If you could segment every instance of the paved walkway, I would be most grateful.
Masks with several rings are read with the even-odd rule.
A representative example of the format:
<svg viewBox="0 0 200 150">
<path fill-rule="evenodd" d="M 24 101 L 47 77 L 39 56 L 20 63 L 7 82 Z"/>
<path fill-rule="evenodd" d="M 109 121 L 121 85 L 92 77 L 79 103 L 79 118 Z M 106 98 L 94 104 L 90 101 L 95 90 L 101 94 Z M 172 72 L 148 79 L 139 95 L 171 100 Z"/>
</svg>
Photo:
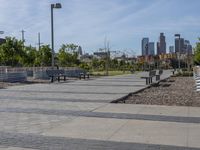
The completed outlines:
<svg viewBox="0 0 200 150">
<path fill-rule="evenodd" d="M 57 150 L 65 149 L 68 150 L 86 150 L 90 149 L 99 150 L 159 150 L 183 150 L 181 149 L 193 150 L 200 149 L 200 108 L 165 106 L 157 106 L 118 104 L 109 103 L 114 100 L 119 99 L 130 93 L 147 87 L 144 80 L 139 78 L 146 73 L 140 73 L 133 75 L 128 75 L 109 77 L 105 77 L 93 80 L 86 80 L 64 83 L 42 84 L 25 85 L 21 86 L 15 86 L 0 90 L 0 150 L 28 150 L 39 149 L 50 150 L 48 149 Z M 165 72 L 164 78 L 169 76 L 170 72 Z"/>
</svg>

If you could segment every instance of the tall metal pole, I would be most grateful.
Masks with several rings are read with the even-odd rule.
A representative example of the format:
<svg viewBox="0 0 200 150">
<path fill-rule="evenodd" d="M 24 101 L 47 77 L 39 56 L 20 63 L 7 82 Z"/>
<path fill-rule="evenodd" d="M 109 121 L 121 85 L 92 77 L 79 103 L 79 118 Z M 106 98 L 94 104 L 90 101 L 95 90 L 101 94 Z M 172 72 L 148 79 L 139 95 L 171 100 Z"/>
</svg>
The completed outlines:
<svg viewBox="0 0 200 150">
<path fill-rule="evenodd" d="M 51 49 L 52 57 L 52 70 L 54 67 L 54 34 L 53 21 L 53 12 L 54 4 L 51 4 L 51 37 L 52 51 Z"/>
<path fill-rule="evenodd" d="M 179 59 L 178 57 L 179 70 L 180 72 L 180 55 L 181 51 L 180 44 L 180 34 L 179 37 Z"/>
<path fill-rule="evenodd" d="M 41 42 L 40 41 L 40 31 L 38 34 L 38 50 L 40 51 Z"/>
<path fill-rule="evenodd" d="M 24 50 L 24 44 L 25 40 L 24 35 L 25 31 L 23 30 L 21 31 L 22 35 L 23 48 Z"/>
</svg>

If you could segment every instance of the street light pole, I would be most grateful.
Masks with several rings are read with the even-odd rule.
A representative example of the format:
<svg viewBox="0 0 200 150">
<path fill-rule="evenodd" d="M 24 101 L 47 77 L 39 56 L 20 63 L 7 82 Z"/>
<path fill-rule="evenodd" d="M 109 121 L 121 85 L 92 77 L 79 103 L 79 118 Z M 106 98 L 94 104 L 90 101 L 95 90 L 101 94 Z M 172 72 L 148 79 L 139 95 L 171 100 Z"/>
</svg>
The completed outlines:
<svg viewBox="0 0 200 150">
<path fill-rule="evenodd" d="M 178 37 L 179 41 L 179 46 L 178 59 L 178 65 L 180 71 L 180 51 L 181 53 L 180 45 L 181 47 L 180 42 L 180 34 L 175 34 L 175 37 Z"/>
<path fill-rule="evenodd" d="M 61 4 L 59 3 L 55 3 L 57 4 L 51 4 L 51 42 L 52 50 L 51 48 L 52 58 L 51 64 L 52 66 L 52 70 L 54 67 L 54 54 L 55 56 L 54 49 L 54 31 L 53 16 L 53 9 L 55 8 L 60 9 L 61 8 Z"/>
<path fill-rule="evenodd" d="M 51 42 L 52 50 L 51 48 L 52 59 L 51 63 L 52 67 L 53 70 L 54 66 L 54 33 L 53 20 L 53 12 L 54 4 L 51 4 Z"/>
</svg>

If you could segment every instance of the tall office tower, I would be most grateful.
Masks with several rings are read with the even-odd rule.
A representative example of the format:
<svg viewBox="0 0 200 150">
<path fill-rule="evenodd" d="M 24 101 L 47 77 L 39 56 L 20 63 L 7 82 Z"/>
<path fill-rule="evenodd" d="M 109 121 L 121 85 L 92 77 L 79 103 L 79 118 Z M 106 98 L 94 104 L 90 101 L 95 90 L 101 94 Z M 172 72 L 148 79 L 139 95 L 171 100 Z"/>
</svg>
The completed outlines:
<svg viewBox="0 0 200 150">
<path fill-rule="evenodd" d="M 148 55 L 155 55 L 155 49 L 154 42 L 149 42 L 148 45 L 148 53 L 149 51 Z"/>
<path fill-rule="evenodd" d="M 157 52 L 158 56 L 160 54 L 166 54 L 166 43 L 164 33 L 160 33 L 159 42 L 157 42 Z"/>
<path fill-rule="evenodd" d="M 141 46 L 142 52 L 142 56 L 144 56 L 148 55 L 148 48 L 149 38 L 143 38 L 142 41 Z"/>
<path fill-rule="evenodd" d="M 192 54 L 192 45 L 191 45 L 189 40 L 185 40 L 184 43 L 184 52 L 187 54 Z"/>
<path fill-rule="evenodd" d="M 188 54 L 193 54 L 193 52 L 192 48 L 193 50 L 192 45 L 191 46 L 189 43 L 188 48 L 187 50 Z"/>
<path fill-rule="evenodd" d="M 78 46 L 78 55 L 83 55 L 82 48 L 81 46 Z"/>
<path fill-rule="evenodd" d="M 179 40 L 179 38 L 175 38 L 175 53 L 180 52 L 181 53 L 185 53 L 185 47 L 184 42 L 184 38 L 180 38 Z"/>
<path fill-rule="evenodd" d="M 169 53 L 174 53 L 174 46 L 169 46 Z"/>
</svg>

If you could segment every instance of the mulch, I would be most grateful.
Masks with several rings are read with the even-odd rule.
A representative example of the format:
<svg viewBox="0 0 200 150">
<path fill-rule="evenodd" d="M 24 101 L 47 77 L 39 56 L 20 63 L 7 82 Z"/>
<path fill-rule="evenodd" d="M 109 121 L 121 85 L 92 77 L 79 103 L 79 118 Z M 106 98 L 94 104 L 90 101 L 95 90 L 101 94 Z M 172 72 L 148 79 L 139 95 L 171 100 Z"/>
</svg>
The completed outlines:
<svg viewBox="0 0 200 150">
<path fill-rule="evenodd" d="M 196 92 L 195 87 L 195 82 L 193 78 L 194 77 L 171 77 L 167 80 L 162 82 L 161 81 L 159 85 L 152 86 L 140 92 L 133 94 L 132 94 L 127 98 L 122 101 L 119 101 L 119 103 L 135 104 L 139 104 L 158 105 L 179 106 L 189 106 L 200 107 L 200 92 Z"/>
</svg>

